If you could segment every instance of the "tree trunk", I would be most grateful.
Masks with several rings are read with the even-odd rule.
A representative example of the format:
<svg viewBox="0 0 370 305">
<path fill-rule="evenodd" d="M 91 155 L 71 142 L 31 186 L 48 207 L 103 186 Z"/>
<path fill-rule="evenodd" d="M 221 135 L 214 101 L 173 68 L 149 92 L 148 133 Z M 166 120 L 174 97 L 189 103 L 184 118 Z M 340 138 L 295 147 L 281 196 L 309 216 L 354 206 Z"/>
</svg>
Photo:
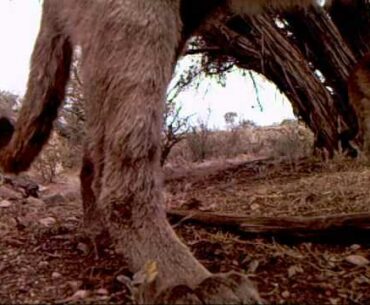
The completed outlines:
<svg viewBox="0 0 370 305">
<path fill-rule="evenodd" d="M 332 154 L 338 147 L 339 135 L 337 125 L 339 115 L 332 96 L 323 83 L 314 73 L 312 66 L 306 59 L 297 47 L 293 45 L 281 32 L 276 26 L 274 19 L 267 14 L 250 18 L 231 20 L 226 26 L 221 20 L 213 20 L 203 29 L 202 34 L 208 44 L 219 46 L 228 55 L 233 57 L 239 67 L 250 69 L 262 74 L 277 85 L 280 90 L 285 93 L 290 100 L 296 115 L 302 118 L 304 122 L 308 125 L 325 148 Z"/>
<path fill-rule="evenodd" d="M 356 62 L 355 56 L 329 16 L 323 9 L 313 9 L 305 11 L 299 9 L 293 13 L 284 14 L 284 18 L 288 21 L 289 26 L 294 33 L 294 39 L 291 39 L 293 44 L 297 46 L 305 56 L 310 63 L 324 76 L 324 80 L 325 85 L 331 88 L 334 105 L 339 114 L 341 139 L 342 148 L 346 149 L 350 148 L 349 140 L 353 139 L 358 129 L 358 124 L 355 112 L 348 100 L 347 85 L 348 76 Z"/>
<path fill-rule="evenodd" d="M 358 60 L 361 57 L 366 53 L 370 51 L 370 9 L 368 0 L 333 0 L 332 4 L 329 8 L 329 13 L 333 21 L 339 30 L 344 39 L 350 47 Z"/>
<path fill-rule="evenodd" d="M 350 153 L 354 150 L 349 143 L 356 135 L 358 124 L 356 115 L 353 108 L 348 101 L 347 84 L 348 77 L 358 58 L 370 49 L 370 9 L 365 0 L 346 1 L 342 0 L 336 0 L 328 13 L 321 8 L 314 8 L 307 10 L 299 10 L 281 15 L 271 13 L 258 16 L 241 18 L 217 12 L 209 22 L 200 31 L 206 46 L 205 51 L 211 68 L 219 63 L 233 63 L 239 67 L 256 71 L 275 83 L 280 90 L 290 99 L 295 114 L 303 120 L 314 133 L 316 138 L 316 144 L 328 150 L 331 155 L 341 147 Z M 339 140 L 342 145 L 338 145 Z"/>
</svg>

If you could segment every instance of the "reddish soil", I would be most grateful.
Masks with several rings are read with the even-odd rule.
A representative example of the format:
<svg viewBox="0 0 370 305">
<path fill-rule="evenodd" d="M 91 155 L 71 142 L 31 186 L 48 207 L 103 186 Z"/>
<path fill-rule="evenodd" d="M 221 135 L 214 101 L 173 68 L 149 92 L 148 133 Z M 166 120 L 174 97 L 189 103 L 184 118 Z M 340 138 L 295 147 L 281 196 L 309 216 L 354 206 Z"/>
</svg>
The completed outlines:
<svg viewBox="0 0 370 305">
<path fill-rule="evenodd" d="M 0 198 L 0 303 L 100 303 L 135 303 L 132 292 L 124 277 L 131 278 L 123 260 L 107 248 L 101 258 L 95 259 L 88 242 L 84 237 L 80 225 L 82 211 L 79 199 L 76 178 L 69 178 L 63 183 L 54 184 L 42 191 L 41 199 L 4 198 Z M 176 231 L 202 263 L 213 272 L 235 270 L 248 274 L 257 285 L 263 298 L 269 302 L 285 304 L 370 304 L 370 240 L 356 241 L 356 235 L 351 241 L 339 243 L 323 243 L 307 241 L 289 242 L 268 238 L 243 236 L 217 228 L 179 223 L 176 227 Z M 177 173 L 166 185 L 167 206 L 226 212 L 241 215 L 326 215 L 347 213 L 370 212 L 370 169 L 360 163 L 340 161 L 328 163 L 305 160 L 298 162 L 280 162 L 269 160 L 243 163 L 214 170 L 197 171 L 196 175 L 181 175 Z"/>
</svg>

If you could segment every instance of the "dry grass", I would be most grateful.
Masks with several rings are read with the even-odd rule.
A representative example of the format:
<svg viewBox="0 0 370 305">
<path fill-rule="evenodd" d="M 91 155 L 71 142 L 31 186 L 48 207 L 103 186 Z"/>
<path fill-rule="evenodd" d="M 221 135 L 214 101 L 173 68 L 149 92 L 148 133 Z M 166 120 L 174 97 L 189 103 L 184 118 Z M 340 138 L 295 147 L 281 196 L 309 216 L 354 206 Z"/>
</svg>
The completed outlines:
<svg viewBox="0 0 370 305">
<path fill-rule="evenodd" d="M 244 126 L 234 127 L 228 131 L 212 131 L 204 127 L 196 132 L 189 133 L 186 140 L 174 147 L 168 158 L 168 164 L 182 164 L 196 162 L 201 162 L 206 160 L 223 159 L 228 159 L 240 156 L 245 156 L 249 159 L 273 157 L 287 157 L 293 162 L 297 159 L 312 155 L 313 149 L 313 136 L 311 132 L 301 124 L 296 121 L 289 121 L 281 125 L 266 127 Z"/>
<path fill-rule="evenodd" d="M 171 201 L 178 202 L 177 195 L 185 202 L 196 198 L 205 206 L 212 206 L 216 210 L 234 212 L 240 212 L 247 215 L 284 216 L 282 215 L 299 216 L 330 215 L 334 214 L 364 212 L 370 211 L 370 197 L 368 193 L 368 185 L 370 181 L 370 169 L 366 167 L 360 162 L 342 161 L 338 162 L 334 161 L 326 163 L 308 159 L 304 159 L 292 165 L 288 160 L 280 162 L 271 160 L 256 162 L 252 161 L 238 167 L 230 169 L 221 173 L 211 174 L 207 180 L 202 179 L 192 182 L 186 181 L 187 187 L 179 194 L 173 194 Z"/>
<path fill-rule="evenodd" d="M 279 216 L 284 215 L 306 216 L 369 212 L 370 208 L 369 186 L 370 180 L 370 169 L 361 162 L 350 162 L 339 158 L 330 162 L 325 162 L 309 159 L 298 160 L 293 167 L 289 160 L 279 162 L 272 160 L 250 162 L 203 177 L 195 176 L 191 179 L 180 179 L 168 185 L 170 207 L 197 202 L 198 208 L 241 215 Z M 354 244 L 345 241 L 341 244 L 323 244 L 306 242 L 287 244 L 270 239 L 246 239 L 239 236 L 214 229 L 188 226 L 179 231 L 185 238 L 199 258 L 214 272 L 225 271 L 230 269 L 247 272 L 259 285 L 263 297 L 270 302 L 285 304 L 367 304 L 370 300 L 370 266 L 353 266 L 346 259 L 353 255 L 370 259 L 369 243 L 364 241 Z"/>
</svg>

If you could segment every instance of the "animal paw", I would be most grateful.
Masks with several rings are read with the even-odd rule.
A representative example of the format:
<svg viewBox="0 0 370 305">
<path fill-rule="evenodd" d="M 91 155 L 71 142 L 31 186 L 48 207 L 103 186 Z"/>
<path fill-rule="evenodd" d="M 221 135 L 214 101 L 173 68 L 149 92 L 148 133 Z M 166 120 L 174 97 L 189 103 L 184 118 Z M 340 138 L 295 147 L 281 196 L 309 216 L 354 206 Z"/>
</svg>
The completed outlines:
<svg viewBox="0 0 370 305">
<path fill-rule="evenodd" d="M 155 301 L 156 304 L 262 304 L 262 301 L 253 285 L 246 276 L 235 272 L 228 272 L 230 273 L 215 274 L 207 278 L 199 284 L 193 289 L 183 285 L 176 286 L 168 289 L 159 294 Z"/>
</svg>

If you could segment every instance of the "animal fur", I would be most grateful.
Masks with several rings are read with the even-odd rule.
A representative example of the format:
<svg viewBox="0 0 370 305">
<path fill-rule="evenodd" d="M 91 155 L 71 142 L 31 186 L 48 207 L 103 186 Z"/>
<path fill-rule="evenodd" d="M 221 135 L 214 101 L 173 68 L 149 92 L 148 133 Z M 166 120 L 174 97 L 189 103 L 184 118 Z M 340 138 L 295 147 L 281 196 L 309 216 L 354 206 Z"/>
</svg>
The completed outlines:
<svg viewBox="0 0 370 305">
<path fill-rule="evenodd" d="M 159 291 L 171 286 L 184 285 L 192 289 L 200 285 L 211 289 L 198 289 L 198 294 L 207 291 L 213 295 L 208 302 L 219 303 L 233 301 L 253 302 L 259 299 L 257 293 L 243 276 L 213 276 L 194 258 L 186 246 L 181 243 L 167 221 L 163 203 L 161 171 L 159 165 L 162 113 L 167 87 L 183 44 L 214 9 L 229 4 L 234 11 L 249 13 L 270 6 L 284 8 L 299 5 L 306 6 L 316 1 L 310 0 L 104 0 L 44 0 L 42 23 L 31 60 L 31 67 L 27 91 L 14 131 L 5 118 L 0 119 L 0 127 L 7 126 L 7 131 L 1 134 L 3 148 L 0 153 L 0 165 L 5 171 L 18 173 L 27 169 L 47 141 L 59 108 L 65 96 L 65 87 L 68 80 L 73 48 L 80 45 L 82 52 L 82 76 L 84 80 L 84 93 L 86 100 L 87 134 L 81 179 L 82 194 L 86 226 L 95 237 L 106 228 L 117 250 L 125 256 L 132 271 L 138 271 L 148 260 L 154 260 L 159 266 L 155 289 Z M 202 294 L 203 301 L 208 299 Z"/>
</svg>

